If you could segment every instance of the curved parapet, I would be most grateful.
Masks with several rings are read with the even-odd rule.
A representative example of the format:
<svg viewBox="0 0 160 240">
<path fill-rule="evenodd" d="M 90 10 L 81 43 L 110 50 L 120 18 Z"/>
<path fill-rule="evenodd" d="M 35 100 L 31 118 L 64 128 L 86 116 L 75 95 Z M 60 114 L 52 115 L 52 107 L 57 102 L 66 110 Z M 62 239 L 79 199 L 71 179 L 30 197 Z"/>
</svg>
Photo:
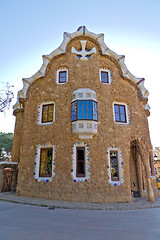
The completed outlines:
<svg viewBox="0 0 160 240">
<path fill-rule="evenodd" d="M 119 64 L 122 74 L 122 76 L 128 79 L 132 82 L 137 85 L 137 86 L 140 90 L 143 99 L 149 100 L 148 99 L 149 92 L 145 89 L 144 84 L 144 78 L 138 78 L 134 76 L 134 75 L 130 73 L 125 64 L 124 61 L 125 56 L 116 54 L 116 53 L 108 48 L 104 42 L 104 34 L 96 34 L 88 31 L 86 27 L 82 26 L 78 28 L 76 32 L 70 33 L 65 32 L 63 36 L 63 41 L 61 45 L 55 50 L 48 55 L 44 55 L 42 56 L 43 60 L 43 63 L 39 71 L 29 78 L 24 78 L 22 79 L 23 83 L 23 88 L 22 90 L 18 92 L 18 99 L 25 99 L 26 97 L 27 91 L 30 85 L 36 80 L 40 78 L 45 76 L 45 74 L 47 67 L 48 63 L 50 62 L 53 57 L 66 53 L 66 49 L 67 45 L 73 38 L 82 36 L 86 36 L 91 38 L 98 42 L 99 45 L 101 49 L 102 55 L 106 55 L 114 59 Z M 14 107 L 12 108 L 16 109 L 18 105 L 19 101 L 14 105 Z"/>
</svg>

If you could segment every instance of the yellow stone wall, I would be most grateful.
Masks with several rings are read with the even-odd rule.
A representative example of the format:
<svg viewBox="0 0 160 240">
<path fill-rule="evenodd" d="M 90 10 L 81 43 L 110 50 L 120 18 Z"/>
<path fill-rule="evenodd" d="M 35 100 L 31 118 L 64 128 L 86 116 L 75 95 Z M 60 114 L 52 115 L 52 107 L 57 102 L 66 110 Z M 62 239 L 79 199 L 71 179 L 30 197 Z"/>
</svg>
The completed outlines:
<svg viewBox="0 0 160 240">
<path fill-rule="evenodd" d="M 27 196 L 39 197 L 56 200 L 79 201 L 106 202 L 114 202 L 131 201 L 131 178 L 134 178 L 134 172 L 132 173 L 134 167 L 131 155 L 131 141 L 137 138 L 144 138 L 147 149 L 151 149 L 147 117 L 144 108 L 144 104 L 140 96 L 140 92 L 135 84 L 122 77 L 119 65 L 115 60 L 101 54 L 100 46 L 94 40 L 84 36 L 71 40 L 67 46 L 67 53 L 54 57 L 48 65 L 45 76 L 37 80 L 31 84 L 28 90 L 26 99 L 24 103 L 23 124 L 19 124 L 22 134 L 20 148 L 20 160 L 17 190 L 17 194 Z M 71 104 L 73 91 L 80 88 L 89 88 L 96 92 L 98 104 L 98 133 L 91 139 L 80 139 L 76 136 L 72 134 L 71 121 Z M 56 150 L 55 161 L 55 175 L 52 182 L 36 182 L 34 178 L 34 162 L 37 144 L 43 144 L 49 142 L 54 145 Z M 87 143 L 89 147 L 90 169 L 90 179 L 86 182 L 81 183 L 73 182 L 71 176 L 72 148 L 73 144 L 78 142 L 83 142 Z M 112 186 L 108 183 L 107 162 L 107 150 L 108 146 L 117 147 L 122 151 L 124 182 L 122 186 Z M 55 102 L 55 122 L 48 125 L 38 125 L 38 107 L 41 102 L 47 102 L 49 101 Z M 130 124 L 124 125 L 115 123 L 113 117 L 113 101 L 127 104 L 130 112 Z M 75 54 L 71 54 L 71 48 L 80 49 L 80 40 L 87 40 L 86 46 L 89 50 L 95 47 L 97 52 L 86 61 L 81 61 Z M 112 72 L 112 83 L 107 85 L 100 82 L 99 75 L 99 69 L 102 67 L 109 68 Z M 62 67 L 68 68 L 68 82 L 65 84 L 58 84 L 55 82 L 56 76 L 56 70 Z M 19 150 L 14 146 L 13 156 Z M 15 128 L 15 136 L 20 129 Z M 17 122 L 19 117 L 17 112 Z M 19 144 L 15 140 L 15 145 Z M 146 182 L 145 183 L 145 189 L 147 189 Z"/>
</svg>

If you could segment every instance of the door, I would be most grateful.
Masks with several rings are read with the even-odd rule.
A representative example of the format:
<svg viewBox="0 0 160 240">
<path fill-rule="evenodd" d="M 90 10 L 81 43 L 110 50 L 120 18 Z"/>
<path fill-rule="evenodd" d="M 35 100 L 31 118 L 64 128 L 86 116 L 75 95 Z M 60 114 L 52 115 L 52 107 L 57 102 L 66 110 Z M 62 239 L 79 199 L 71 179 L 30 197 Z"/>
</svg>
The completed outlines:
<svg viewBox="0 0 160 240">
<path fill-rule="evenodd" d="M 11 186 L 13 175 L 13 169 L 11 168 L 5 168 L 4 170 L 4 174 L 3 185 L 2 192 L 6 192 L 11 191 Z"/>
</svg>

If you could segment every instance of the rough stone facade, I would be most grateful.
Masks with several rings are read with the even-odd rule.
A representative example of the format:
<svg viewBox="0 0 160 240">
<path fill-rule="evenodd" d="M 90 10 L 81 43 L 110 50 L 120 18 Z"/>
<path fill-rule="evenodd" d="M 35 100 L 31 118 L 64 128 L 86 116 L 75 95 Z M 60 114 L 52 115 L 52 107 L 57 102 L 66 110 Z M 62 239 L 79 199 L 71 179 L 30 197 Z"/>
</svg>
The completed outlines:
<svg viewBox="0 0 160 240">
<path fill-rule="evenodd" d="M 114 53 L 105 46 L 103 40 L 103 35 L 98 35 L 91 33 L 84 27 L 72 34 L 64 33 L 64 42 L 57 50 L 48 56 L 43 56 L 44 62 L 42 68 L 44 72 L 40 71 L 29 79 L 24 79 L 24 89 L 18 94 L 19 98 L 18 102 L 15 106 L 14 113 L 16 117 L 16 121 L 12 157 L 12 161 L 19 161 L 19 169 L 17 189 L 17 194 L 26 196 L 43 198 L 56 200 L 75 201 L 98 202 L 122 202 L 131 201 L 133 194 L 137 192 L 142 196 L 146 196 L 148 187 L 146 177 L 150 177 L 153 189 L 157 195 L 155 177 L 151 177 L 149 166 L 149 155 L 152 148 L 150 140 L 147 117 L 149 113 L 147 105 L 147 100 L 146 91 L 143 85 L 143 80 L 135 79 L 135 83 L 129 72 L 124 72 L 123 64 L 121 62 L 122 56 L 115 57 Z M 95 91 L 98 104 L 98 128 L 97 133 L 91 138 L 81 139 L 72 132 L 72 99 L 74 91 L 83 88 Z M 54 164 L 53 179 L 39 181 L 35 176 L 37 174 L 36 166 L 38 146 L 47 146 L 54 146 Z M 89 177 L 83 181 L 76 179 L 72 176 L 74 156 L 74 146 L 79 146 L 86 146 L 88 153 L 86 161 L 89 173 Z M 38 124 L 40 104 L 53 102 L 55 107 L 55 114 L 53 123 L 49 124 Z M 118 171 L 121 171 L 121 181 L 111 181 L 110 176 L 110 158 L 109 154 L 112 149 L 118 151 L 120 155 L 121 161 L 119 161 Z M 114 109 L 113 105 L 115 102 L 126 105 L 128 121 L 126 125 L 114 121 Z M 77 56 L 71 49 L 82 50 L 81 41 L 87 41 L 85 48 L 89 50 L 96 49 L 96 53 L 92 54 L 88 59 L 84 61 Z M 64 84 L 57 84 L 56 80 L 57 76 L 57 69 L 68 69 L 68 81 Z M 112 80 L 110 84 L 105 84 L 101 82 L 99 71 L 101 69 L 109 69 L 112 74 Z M 135 150 L 136 146 L 131 143 L 138 141 L 142 155 Z M 61 48 L 65 46 L 65 51 Z"/>
</svg>

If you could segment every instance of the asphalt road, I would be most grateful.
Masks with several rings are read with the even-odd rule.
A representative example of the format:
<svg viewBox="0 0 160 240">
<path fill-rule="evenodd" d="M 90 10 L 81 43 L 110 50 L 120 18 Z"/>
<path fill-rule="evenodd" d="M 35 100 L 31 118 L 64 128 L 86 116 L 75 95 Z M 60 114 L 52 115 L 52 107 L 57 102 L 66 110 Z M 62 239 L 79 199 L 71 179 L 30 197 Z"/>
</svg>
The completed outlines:
<svg viewBox="0 0 160 240">
<path fill-rule="evenodd" d="M 49 210 L 48 208 L 44 207 L 31 206 L 0 201 L 0 240 L 160 240 L 160 208 L 145 209 L 139 210 L 115 210 L 111 211 L 81 210 L 73 210 L 59 209 Z"/>
</svg>

